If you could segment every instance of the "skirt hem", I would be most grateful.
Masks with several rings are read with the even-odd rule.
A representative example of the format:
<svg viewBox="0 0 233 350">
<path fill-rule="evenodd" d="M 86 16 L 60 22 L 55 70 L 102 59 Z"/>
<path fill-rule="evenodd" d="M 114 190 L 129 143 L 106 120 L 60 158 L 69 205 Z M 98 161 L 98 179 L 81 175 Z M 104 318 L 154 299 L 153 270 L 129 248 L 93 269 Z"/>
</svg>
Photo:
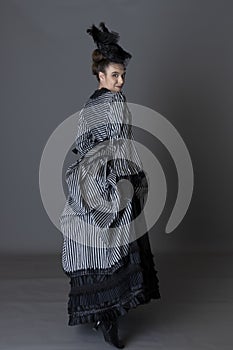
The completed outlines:
<svg viewBox="0 0 233 350">
<path fill-rule="evenodd" d="M 74 326 L 80 324 L 89 323 L 93 323 L 99 320 L 103 320 L 107 321 L 111 320 L 115 321 L 118 317 L 126 315 L 130 310 L 136 308 L 137 306 L 149 303 L 153 299 L 161 299 L 160 293 L 158 289 L 152 292 L 146 292 L 142 289 L 133 294 L 127 300 L 123 300 L 119 303 L 111 307 L 106 305 L 106 309 L 102 308 L 100 309 L 96 308 L 92 309 L 91 314 L 88 310 L 85 315 L 85 310 L 82 314 L 74 312 L 69 316 L 68 326 Z"/>
</svg>

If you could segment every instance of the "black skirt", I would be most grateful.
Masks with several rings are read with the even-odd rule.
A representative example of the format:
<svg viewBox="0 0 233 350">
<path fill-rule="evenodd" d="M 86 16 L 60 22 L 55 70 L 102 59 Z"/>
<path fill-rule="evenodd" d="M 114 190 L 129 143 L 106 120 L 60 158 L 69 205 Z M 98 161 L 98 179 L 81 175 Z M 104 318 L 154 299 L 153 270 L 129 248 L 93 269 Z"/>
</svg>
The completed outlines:
<svg viewBox="0 0 233 350">
<path fill-rule="evenodd" d="M 70 288 L 68 304 L 68 312 L 69 318 L 68 325 L 72 326 L 87 323 L 93 323 L 99 320 L 115 320 L 120 316 L 125 315 L 129 310 L 142 304 L 146 304 L 152 299 L 160 299 L 158 272 L 155 268 L 154 258 L 151 249 L 147 231 L 143 236 L 130 243 L 129 254 L 121 259 L 119 266 L 120 267 L 104 274 L 102 270 L 94 270 L 85 275 L 83 271 L 65 272 L 70 280 Z M 137 201 L 133 201 L 136 202 L 135 213 L 137 209 Z"/>
</svg>

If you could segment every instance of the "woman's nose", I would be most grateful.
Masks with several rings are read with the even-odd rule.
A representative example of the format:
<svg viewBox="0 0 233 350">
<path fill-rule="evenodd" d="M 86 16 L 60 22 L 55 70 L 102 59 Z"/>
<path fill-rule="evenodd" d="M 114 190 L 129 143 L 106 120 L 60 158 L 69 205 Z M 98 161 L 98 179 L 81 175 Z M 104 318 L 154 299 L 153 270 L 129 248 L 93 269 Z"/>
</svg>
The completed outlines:
<svg viewBox="0 0 233 350">
<path fill-rule="evenodd" d="M 119 82 L 121 86 L 122 85 L 124 81 L 122 77 L 119 77 L 118 82 L 118 84 Z"/>
</svg>

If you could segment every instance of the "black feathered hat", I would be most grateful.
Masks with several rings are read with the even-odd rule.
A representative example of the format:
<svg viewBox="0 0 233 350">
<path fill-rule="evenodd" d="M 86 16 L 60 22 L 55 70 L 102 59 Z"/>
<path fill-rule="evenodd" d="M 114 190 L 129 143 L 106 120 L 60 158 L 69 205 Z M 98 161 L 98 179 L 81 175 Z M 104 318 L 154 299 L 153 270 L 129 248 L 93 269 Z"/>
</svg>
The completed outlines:
<svg viewBox="0 0 233 350">
<path fill-rule="evenodd" d="M 91 35 L 98 48 L 103 55 L 104 56 L 112 62 L 119 63 L 120 63 L 126 66 L 132 56 L 131 54 L 127 52 L 121 47 L 117 44 L 120 38 L 119 33 L 113 31 L 109 32 L 104 22 L 100 22 L 99 26 L 102 30 L 98 29 L 94 24 L 90 28 L 86 30 L 87 33 Z"/>
</svg>

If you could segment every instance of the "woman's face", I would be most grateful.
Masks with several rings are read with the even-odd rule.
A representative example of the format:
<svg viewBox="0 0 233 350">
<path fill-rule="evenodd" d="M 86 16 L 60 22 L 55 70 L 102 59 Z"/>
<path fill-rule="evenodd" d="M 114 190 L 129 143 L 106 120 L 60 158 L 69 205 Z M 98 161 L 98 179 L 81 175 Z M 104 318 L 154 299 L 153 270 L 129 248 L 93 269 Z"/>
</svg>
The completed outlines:
<svg viewBox="0 0 233 350">
<path fill-rule="evenodd" d="M 123 86 L 125 79 L 126 70 L 124 66 L 124 65 L 116 63 L 110 63 L 106 69 L 105 73 L 100 72 L 99 75 L 100 81 L 99 85 L 99 89 L 103 87 L 104 87 L 114 92 L 117 92 L 121 90 Z"/>
</svg>

